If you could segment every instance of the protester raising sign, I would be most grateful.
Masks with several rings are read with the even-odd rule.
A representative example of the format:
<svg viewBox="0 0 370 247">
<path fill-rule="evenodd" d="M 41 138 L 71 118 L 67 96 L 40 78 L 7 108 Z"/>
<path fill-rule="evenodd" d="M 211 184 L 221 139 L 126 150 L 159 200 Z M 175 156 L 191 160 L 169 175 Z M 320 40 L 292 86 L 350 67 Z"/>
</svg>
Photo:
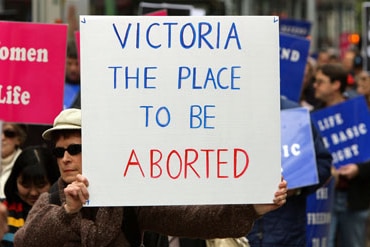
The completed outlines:
<svg viewBox="0 0 370 247">
<path fill-rule="evenodd" d="M 270 203 L 277 184 L 281 179 L 280 133 L 279 48 L 278 17 L 268 16 L 253 17 L 171 16 L 82 16 L 80 28 L 82 88 L 82 126 L 84 174 L 89 178 L 90 205 L 152 205 L 248 203 Z"/>
<path fill-rule="evenodd" d="M 370 159 L 370 134 L 368 130 L 370 125 L 370 116 L 366 101 L 362 95 L 339 104 L 316 111 L 311 113 L 311 116 L 317 128 L 321 134 L 325 145 L 331 153 L 333 157 L 333 163 L 338 168 L 343 165 L 350 163 L 362 162 Z"/>
<path fill-rule="evenodd" d="M 66 53 L 67 25 L 59 24 L 42 24 L 18 22 L 0 22 L 0 66 L 1 70 L 0 75 L 0 119 L 10 122 L 16 122 L 46 124 L 52 124 L 55 116 L 63 109 L 63 93 Z"/>
</svg>

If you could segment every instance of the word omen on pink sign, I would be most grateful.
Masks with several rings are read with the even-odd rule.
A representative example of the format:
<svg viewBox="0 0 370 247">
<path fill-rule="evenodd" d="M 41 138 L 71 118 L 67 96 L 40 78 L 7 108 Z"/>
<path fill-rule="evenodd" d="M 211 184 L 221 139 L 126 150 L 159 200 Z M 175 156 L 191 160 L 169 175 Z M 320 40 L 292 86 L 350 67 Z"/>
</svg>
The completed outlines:
<svg viewBox="0 0 370 247">
<path fill-rule="evenodd" d="M 9 122 L 18 122 L 36 124 L 52 124 L 55 116 L 62 110 L 63 104 L 63 91 L 65 70 L 67 29 L 67 25 L 61 24 L 44 24 L 13 22 L 5 22 L 0 22 L 0 117 L 1 120 Z"/>
</svg>

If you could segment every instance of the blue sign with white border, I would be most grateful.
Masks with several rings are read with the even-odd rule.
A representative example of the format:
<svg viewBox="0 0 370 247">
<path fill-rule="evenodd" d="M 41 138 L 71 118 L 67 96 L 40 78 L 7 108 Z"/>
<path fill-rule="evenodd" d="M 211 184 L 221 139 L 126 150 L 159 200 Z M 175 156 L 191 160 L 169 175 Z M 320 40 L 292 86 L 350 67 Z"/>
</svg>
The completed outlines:
<svg viewBox="0 0 370 247">
<path fill-rule="evenodd" d="M 301 37 L 285 34 L 280 33 L 280 93 L 284 96 L 293 101 L 298 102 L 301 94 L 304 72 L 309 52 L 310 41 L 307 39 Z"/>
<path fill-rule="evenodd" d="M 307 197 L 306 210 L 307 221 L 306 232 L 306 238 L 307 240 L 306 247 L 316 247 L 327 246 L 329 236 L 329 232 L 331 221 L 331 211 L 333 203 L 335 180 L 333 177 L 329 181 L 315 192 Z"/>
<path fill-rule="evenodd" d="M 331 153 L 333 157 L 333 164 L 338 168 L 344 164 L 363 162 L 370 159 L 370 134 L 368 130 L 370 126 L 370 116 L 366 101 L 363 96 L 358 96 L 336 105 L 312 112 L 311 115 L 313 122 L 319 131 L 326 147 Z"/>
<path fill-rule="evenodd" d="M 280 33 L 285 33 L 302 37 L 306 37 L 310 35 L 311 26 L 311 22 L 303 20 L 292 19 L 286 18 L 281 18 L 280 20 L 280 24 L 279 29 Z"/>
</svg>

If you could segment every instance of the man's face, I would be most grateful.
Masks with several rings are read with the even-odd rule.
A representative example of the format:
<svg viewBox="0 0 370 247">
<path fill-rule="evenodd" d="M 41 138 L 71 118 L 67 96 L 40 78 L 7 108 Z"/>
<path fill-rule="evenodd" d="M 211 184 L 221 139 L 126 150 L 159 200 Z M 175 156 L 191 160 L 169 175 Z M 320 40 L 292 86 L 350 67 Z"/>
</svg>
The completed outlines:
<svg viewBox="0 0 370 247">
<path fill-rule="evenodd" d="M 80 81 L 80 67 L 78 59 L 68 57 L 66 63 L 66 78 L 68 81 L 76 83 Z"/>
<path fill-rule="evenodd" d="M 64 153 L 63 157 L 57 157 L 57 161 L 62 179 L 67 183 L 71 183 L 76 180 L 76 175 L 78 174 L 82 174 L 82 156 L 80 151 L 78 154 L 71 154 L 67 151 L 64 151 Z M 77 133 L 74 134 L 67 137 L 60 136 L 58 140 L 56 141 L 55 148 L 62 148 L 66 149 L 72 144 L 81 144 L 81 135 Z"/>
<path fill-rule="evenodd" d="M 337 87 L 338 82 L 332 83 L 327 75 L 323 74 L 320 70 L 316 73 L 314 85 L 315 93 L 315 98 L 316 98 L 324 102 L 328 102 L 326 101 L 331 98 L 338 89 L 338 85 Z"/>
</svg>

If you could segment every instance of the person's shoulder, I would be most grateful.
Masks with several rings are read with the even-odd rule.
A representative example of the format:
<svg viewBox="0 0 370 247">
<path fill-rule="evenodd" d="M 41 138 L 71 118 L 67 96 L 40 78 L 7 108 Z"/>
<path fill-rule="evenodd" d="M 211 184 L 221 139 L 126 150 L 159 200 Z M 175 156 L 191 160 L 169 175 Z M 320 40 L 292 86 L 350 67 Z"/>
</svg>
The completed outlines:
<svg viewBox="0 0 370 247">
<path fill-rule="evenodd" d="M 280 109 L 288 109 L 300 107 L 300 105 L 299 104 L 284 97 L 280 97 Z"/>
</svg>

